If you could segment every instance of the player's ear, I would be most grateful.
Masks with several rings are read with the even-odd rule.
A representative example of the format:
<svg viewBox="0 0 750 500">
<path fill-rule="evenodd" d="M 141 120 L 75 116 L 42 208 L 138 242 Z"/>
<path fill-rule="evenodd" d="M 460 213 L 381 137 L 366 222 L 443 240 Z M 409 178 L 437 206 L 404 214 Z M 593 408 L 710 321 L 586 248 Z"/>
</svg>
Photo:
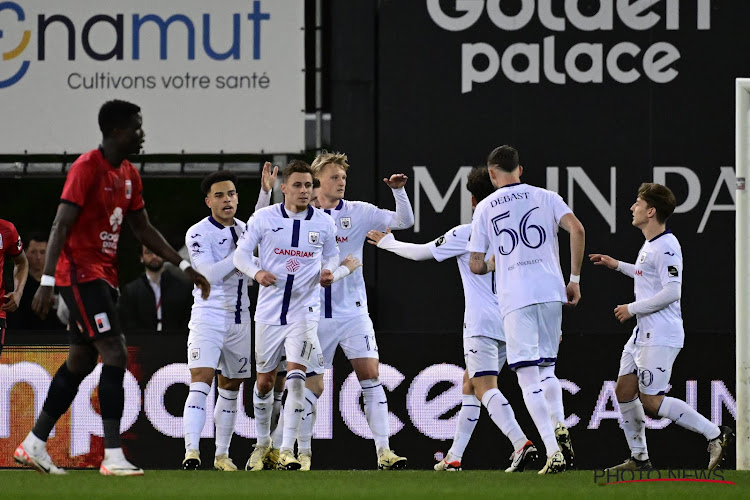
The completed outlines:
<svg viewBox="0 0 750 500">
<path fill-rule="evenodd" d="M 520 164 L 518 168 L 519 170 L 519 174 L 518 172 L 519 178 L 523 173 L 523 168 Z"/>
<path fill-rule="evenodd" d="M 204 199 L 206 206 L 210 208 L 210 205 L 209 198 L 210 197 L 206 196 L 205 201 Z"/>
</svg>

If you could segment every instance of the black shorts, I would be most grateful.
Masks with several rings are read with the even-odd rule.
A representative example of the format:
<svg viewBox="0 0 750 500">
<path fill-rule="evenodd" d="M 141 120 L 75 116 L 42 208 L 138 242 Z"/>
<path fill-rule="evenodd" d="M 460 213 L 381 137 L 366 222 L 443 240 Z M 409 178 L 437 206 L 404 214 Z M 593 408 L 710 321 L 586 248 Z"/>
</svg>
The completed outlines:
<svg viewBox="0 0 750 500">
<path fill-rule="evenodd" d="M 117 289 L 111 287 L 106 281 L 100 279 L 92 281 L 59 288 L 60 295 L 64 300 L 70 312 L 69 326 L 70 344 L 85 344 L 102 338 L 118 336 L 122 334 L 119 317 L 117 311 L 116 304 L 118 297 Z"/>
<path fill-rule="evenodd" d="M 4 318 L 0 318 L 0 355 L 2 352 L 5 338 L 6 328 L 6 319 Z"/>
</svg>

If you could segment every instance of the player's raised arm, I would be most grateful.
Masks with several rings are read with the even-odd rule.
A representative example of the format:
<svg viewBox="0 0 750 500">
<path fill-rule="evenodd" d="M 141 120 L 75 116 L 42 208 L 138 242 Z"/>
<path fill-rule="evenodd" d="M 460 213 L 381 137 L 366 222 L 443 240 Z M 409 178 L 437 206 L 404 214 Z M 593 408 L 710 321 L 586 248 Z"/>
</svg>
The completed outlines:
<svg viewBox="0 0 750 500">
<path fill-rule="evenodd" d="M 269 206 L 271 201 L 273 190 L 276 184 L 277 176 L 279 167 L 275 166 L 271 169 L 271 162 L 265 162 L 262 169 L 261 176 L 261 188 L 259 192 L 258 199 L 255 206 L 254 211 L 257 211 L 262 208 Z"/>
<path fill-rule="evenodd" d="M 81 207 L 73 203 L 61 202 L 56 213 L 49 236 L 42 279 L 32 301 L 32 311 L 45 320 L 54 299 L 54 278 L 58 260 L 68 233 L 81 211 Z"/>
<path fill-rule="evenodd" d="M 398 230 L 401 229 L 406 229 L 413 226 L 415 220 L 412 206 L 404 187 L 409 178 L 404 174 L 394 174 L 389 178 L 382 179 L 392 190 L 396 205 L 396 210 L 391 219 L 388 225 L 389 228 Z"/>
<path fill-rule="evenodd" d="M 179 254 L 173 249 L 163 236 L 150 222 L 145 208 L 139 210 L 128 212 L 127 218 L 128 222 L 136 237 L 140 242 L 159 256 L 183 270 L 197 287 L 201 289 L 203 300 L 207 299 L 210 293 L 210 285 L 204 276 L 190 266 L 190 263 L 183 261 Z"/>
</svg>

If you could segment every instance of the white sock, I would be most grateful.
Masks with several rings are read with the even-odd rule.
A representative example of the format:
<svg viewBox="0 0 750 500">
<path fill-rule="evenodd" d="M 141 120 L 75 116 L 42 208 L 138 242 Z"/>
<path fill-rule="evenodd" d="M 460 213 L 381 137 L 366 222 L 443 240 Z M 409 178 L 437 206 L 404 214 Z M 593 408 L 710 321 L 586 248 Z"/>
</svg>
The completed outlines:
<svg viewBox="0 0 750 500">
<path fill-rule="evenodd" d="M 518 368 L 516 371 L 519 383 L 527 409 L 542 439 L 545 446 L 547 457 L 552 456 L 555 452 L 559 451 L 559 447 L 555 437 L 546 400 L 542 390 L 539 369 L 536 365 Z"/>
<path fill-rule="evenodd" d="M 626 402 L 618 402 L 622 419 L 621 427 L 625 434 L 626 440 L 630 449 L 632 457 L 638 460 L 648 460 L 649 456 L 647 446 L 645 432 L 645 412 L 641 400 L 637 397 L 636 399 Z"/>
<path fill-rule="evenodd" d="M 273 395 L 274 399 L 272 412 L 271 423 L 271 428 L 272 434 L 278 425 L 279 420 L 281 413 L 283 394 L 283 390 L 277 392 L 274 388 Z"/>
<path fill-rule="evenodd" d="M 284 409 L 283 405 L 280 409 L 279 419 L 276 426 L 271 433 L 271 439 L 274 448 L 278 448 L 281 444 L 283 439 L 284 419 Z"/>
<path fill-rule="evenodd" d="M 382 450 L 390 449 L 389 444 L 389 430 L 387 398 L 383 387 L 378 378 L 360 381 L 364 399 L 364 408 L 366 417 L 370 428 L 373 435 L 377 453 L 380 454 Z"/>
<path fill-rule="evenodd" d="M 234 431 L 237 413 L 237 402 L 239 391 L 232 391 L 225 389 L 219 388 L 218 391 L 219 396 L 215 406 L 214 412 L 216 452 L 216 456 L 224 454 L 228 455 L 231 439 Z"/>
<path fill-rule="evenodd" d="M 546 399 L 550 414 L 553 428 L 559 423 L 565 424 L 565 417 L 564 413 L 562 388 L 559 380 L 555 374 L 555 365 L 550 366 L 540 367 L 541 386 Z"/>
<path fill-rule="evenodd" d="M 528 440 L 516 420 L 513 410 L 508 401 L 502 393 L 496 387 L 485 392 L 482 399 L 482 403 L 487 409 L 491 418 L 497 427 L 506 435 L 513 445 L 515 451 L 524 446 Z"/>
<path fill-rule="evenodd" d="M 288 371 L 286 385 L 288 392 L 284 409 L 283 436 L 280 448 L 284 450 L 293 450 L 296 439 L 297 440 L 301 421 L 305 406 L 305 401 L 304 396 L 306 376 L 304 371 L 295 369 Z"/>
<path fill-rule="evenodd" d="M 712 440 L 719 436 L 721 432 L 718 427 L 695 410 L 685 402 L 675 398 L 669 397 L 664 397 L 658 411 L 658 416 L 668 418 L 677 424 L 689 430 L 702 434 L 708 440 Z"/>
<path fill-rule="evenodd" d="M 454 461 L 450 458 L 456 458 L 460 461 L 471 437 L 481 412 L 481 404 L 475 395 L 462 395 L 462 407 L 458 413 L 456 431 L 452 445 L 446 457 L 446 461 Z"/>
<path fill-rule="evenodd" d="M 272 391 L 266 394 L 260 394 L 256 383 L 253 390 L 253 402 L 257 440 L 257 444 L 261 446 L 268 446 L 270 443 L 270 422 L 273 402 Z"/>
<path fill-rule="evenodd" d="M 311 443 L 316 417 L 316 408 L 318 397 L 310 389 L 305 388 L 304 392 L 305 402 L 305 407 L 299 429 L 298 444 L 298 449 L 311 450 Z"/>
<path fill-rule="evenodd" d="M 206 402 L 210 389 L 208 384 L 201 382 L 192 382 L 185 402 L 183 414 L 183 423 L 185 446 L 185 450 L 199 450 L 200 436 L 206 421 Z"/>
</svg>

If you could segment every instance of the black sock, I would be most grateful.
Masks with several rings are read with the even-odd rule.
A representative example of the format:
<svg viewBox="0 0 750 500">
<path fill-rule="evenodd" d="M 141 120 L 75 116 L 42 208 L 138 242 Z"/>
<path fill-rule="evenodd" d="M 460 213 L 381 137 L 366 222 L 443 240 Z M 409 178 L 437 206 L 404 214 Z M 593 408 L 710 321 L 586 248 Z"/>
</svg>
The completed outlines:
<svg viewBox="0 0 750 500">
<path fill-rule="evenodd" d="M 63 362 L 53 378 L 49 388 L 47 396 L 44 403 L 42 412 L 36 422 L 32 431 L 39 439 L 46 441 L 55 424 L 70 406 L 78 391 L 78 388 L 85 376 L 72 373 L 67 367 L 66 362 Z"/>
<path fill-rule="evenodd" d="M 120 422 L 122 417 L 124 404 L 124 392 L 123 381 L 125 369 L 110 365 L 103 365 L 101 373 L 98 392 L 104 432 L 104 448 L 118 448 L 121 446 L 120 432 Z"/>
</svg>

